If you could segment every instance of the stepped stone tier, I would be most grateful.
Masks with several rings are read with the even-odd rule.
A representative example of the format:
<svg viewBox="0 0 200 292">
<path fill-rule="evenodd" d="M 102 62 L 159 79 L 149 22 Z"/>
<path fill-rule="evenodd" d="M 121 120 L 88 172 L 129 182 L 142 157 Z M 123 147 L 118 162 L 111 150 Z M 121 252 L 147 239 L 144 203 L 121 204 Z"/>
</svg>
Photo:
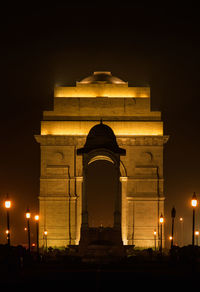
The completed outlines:
<svg viewBox="0 0 200 292">
<path fill-rule="evenodd" d="M 69 245 L 78 245 L 82 242 L 84 246 L 98 241 L 101 230 L 101 243 L 104 238 L 108 245 L 113 243 L 114 237 L 119 245 L 134 245 L 138 247 L 154 247 L 160 243 L 160 235 L 159 216 L 164 213 L 164 207 L 163 148 L 168 139 L 163 133 L 163 124 L 160 111 L 151 111 L 150 88 L 129 86 L 128 83 L 108 72 L 94 72 L 91 76 L 87 77 L 76 83 L 74 87 L 70 86 L 54 87 L 54 105 L 52 111 L 44 111 L 40 135 L 34 135 L 40 145 L 41 155 L 40 193 L 39 195 L 40 223 L 39 227 L 40 247 L 48 245 L 54 247 L 65 247 Z M 90 165 L 102 160 L 112 165 L 118 182 L 114 199 L 114 213 L 110 214 L 113 218 L 113 226 L 101 226 L 103 230 L 89 226 L 89 213 L 87 207 L 89 203 L 87 195 L 87 171 Z M 48 232 L 47 239 L 44 235 L 44 230 Z M 110 233 L 104 230 L 112 230 Z"/>
</svg>

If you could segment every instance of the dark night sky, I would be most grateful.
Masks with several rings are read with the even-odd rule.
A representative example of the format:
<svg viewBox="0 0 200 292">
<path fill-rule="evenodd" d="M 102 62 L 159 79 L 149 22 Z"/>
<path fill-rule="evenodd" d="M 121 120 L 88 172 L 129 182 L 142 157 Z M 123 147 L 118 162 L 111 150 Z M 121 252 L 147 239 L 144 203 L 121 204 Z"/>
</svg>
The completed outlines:
<svg viewBox="0 0 200 292">
<path fill-rule="evenodd" d="M 165 148 L 165 169 L 166 220 L 169 227 L 170 221 L 169 212 L 174 204 L 177 210 L 177 218 L 183 215 L 185 224 L 185 243 L 190 243 L 191 211 L 189 201 L 194 190 L 200 195 L 200 157 L 199 152 L 200 146 L 199 131 L 200 117 L 199 113 L 200 85 L 199 67 L 200 63 L 200 36 L 198 12 L 197 7 L 188 5 L 180 7 L 171 6 L 163 7 L 142 5 L 109 7 L 105 5 L 79 6 L 70 6 L 66 4 L 23 6 L 18 3 L 17 6 L 2 6 L 0 24 L 1 36 L 1 93 L 0 196 L 1 203 L 8 191 L 14 202 L 11 217 L 13 232 L 11 239 L 16 243 L 23 242 L 27 239 L 23 233 L 24 221 L 24 211 L 28 205 L 34 213 L 38 207 L 37 197 L 39 192 L 39 146 L 35 141 L 33 135 L 39 133 L 43 110 L 51 109 L 53 102 L 53 89 L 55 84 L 74 85 L 76 81 L 90 74 L 94 71 L 103 70 L 110 71 L 116 76 L 128 81 L 130 85 L 151 85 L 152 109 L 161 111 L 163 120 L 165 124 L 165 134 L 170 135 L 170 139 Z M 5 242 L 5 211 L 1 207 L 0 220 L 0 243 Z M 200 227 L 200 215 L 197 223 Z"/>
</svg>

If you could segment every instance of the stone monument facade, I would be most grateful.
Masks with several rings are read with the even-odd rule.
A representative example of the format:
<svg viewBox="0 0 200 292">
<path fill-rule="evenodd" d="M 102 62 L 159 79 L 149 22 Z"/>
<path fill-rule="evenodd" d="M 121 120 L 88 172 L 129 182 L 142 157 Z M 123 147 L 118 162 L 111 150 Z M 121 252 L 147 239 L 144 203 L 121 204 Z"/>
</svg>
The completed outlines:
<svg viewBox="0 0 200 292">
<path fill-rule="evenodd" d="M 138 247 L 154 247 L 156 241 L 158 246 L 160 235 L 159 216 L 164 213 L 164 202 L 165 198 L 163 186 L 164 182 L 163 175 L 163 148 L 168 139 L 163 133 L 163 123 L 161 119 L 161 113 L 157 111 L 151 111 L 150 96 L 150 87 L 129 87 L 128 83 L 114 76 L 109 72 L 94 72 L 92 75 L 76 83 L 75 87 L 55 87 L 54 94 L 54 107 L 52 111 L 44 111 L 41 126 L 41 134 L 34 136 L 40 145 L 41 153 L 41 165 L 39 201 L 40 215 L 39 235 L 40 247 L 44 246 L 46 238 L 48 246 L 57 247 L 65 247 L 69 245 L 79 245 L 81 234 L 86 214 L 84 203 L 84 159 L 91 161 L 104 159 L 112 163 L 112 157 L 102 152 L 91 156 L 78 155 L 77 150 L 83 148 L 90 130 L 101 122 L 113 130 L 118 145 L 127 153 L 119 158 L 120 202 L 119 216 L 120 220 L 115 219 L 115 223 L 120 222 L 121 237 L 124 245 L 134 245 Z M 47 239 L 44 235 L 44 230 L 48 232 Z M 156 231 L 156 239 L 153 232 Z"/>
</svg>

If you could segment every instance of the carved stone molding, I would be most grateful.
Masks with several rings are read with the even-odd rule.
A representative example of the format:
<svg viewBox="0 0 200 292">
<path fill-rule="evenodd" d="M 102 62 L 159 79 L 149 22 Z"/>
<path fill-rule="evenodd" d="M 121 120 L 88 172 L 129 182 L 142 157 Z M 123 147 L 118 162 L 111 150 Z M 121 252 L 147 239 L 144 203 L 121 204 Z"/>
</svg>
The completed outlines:
<svg viewBox="0 0 200 292">
<path fill-rule="evenodd" d="M 86 140 L 86 136 L 75 136 L 55 135 L 35 135 L 35 137 L 36 141 L 42 145 L 54 146 L 55 145 L 60 145 L 67 146 L 65 145 L 74 146 L 76 145 L 78 147 L 84 145 L 84 144 Z M 170 137 L 166 135 L 164 136 L 132 136 L 134 137 L 126 136 L 117 136 L 117 141 L 120 146 L 147 146 L 145 145 L 152 146 L 161 146 L 167 142 L 169 138 Z"/>
</svg>

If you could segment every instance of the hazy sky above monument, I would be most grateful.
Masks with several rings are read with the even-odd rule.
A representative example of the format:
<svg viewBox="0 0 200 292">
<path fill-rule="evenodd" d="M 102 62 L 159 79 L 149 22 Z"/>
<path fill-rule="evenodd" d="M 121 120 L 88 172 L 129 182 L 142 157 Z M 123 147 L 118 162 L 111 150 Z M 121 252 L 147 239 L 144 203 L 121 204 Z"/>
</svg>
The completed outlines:
<svg viewBox="0 0 200 292">
<path fill-rule="evenodd" d="M 171 6 L 163 7 L 138 4 L 133 6 L 122 6 L 110 7 L 102 5 L 71 6 L 66 4 L 38 5 L 35 1 L 33 6 L 12 5 L 2 7 L 1 28 L 1 129 L 0 200 L 2 201 L 8 191 L 14 202 L 11 217 L 14 227 L 13 235 L 16 241 L 23 240 L 24 212 L 28 206 L 33 211 L 37 211 L 37 198 L 39 190 L 39 146 L 34 139 L 33 135 L 39 133 L 43 110 L 51 109 L 53 102 L 53 91 L 54 85 L 73 85 L 79 80 L 89 75 L 94 71 L 103 70 L 110 71 L 116 76 L 120 77 L 131 85 L 143 85 L 147 84 L 151 86 L 151 92 L 152 110 L 161 110 L 166 134 L 171 136 L 165 148 L 165 158 L 164 162 L 166 205 L 166 213 L 168 224 L 170 220 L 169 213 L 174 204 L 177 210 L 177 216 L 182 216 L 186 218 L 186 225 L 190 226 L 190 211 L 189 200 L 194 190 L 200 195 L 199 168 L 200 160 L 199 151 L 200 147 L 199 130 L 200 119 L 199 110 L 199 90 L 200 76 L 199 72 L 200 58 L 200 36 L 198 12 L 197 7 L 191 4 L 179 7 Z M 5 239 L 3 234 L 5 217 L 2 209 L 1 215 L 0 244 Z"/>
</svg>

